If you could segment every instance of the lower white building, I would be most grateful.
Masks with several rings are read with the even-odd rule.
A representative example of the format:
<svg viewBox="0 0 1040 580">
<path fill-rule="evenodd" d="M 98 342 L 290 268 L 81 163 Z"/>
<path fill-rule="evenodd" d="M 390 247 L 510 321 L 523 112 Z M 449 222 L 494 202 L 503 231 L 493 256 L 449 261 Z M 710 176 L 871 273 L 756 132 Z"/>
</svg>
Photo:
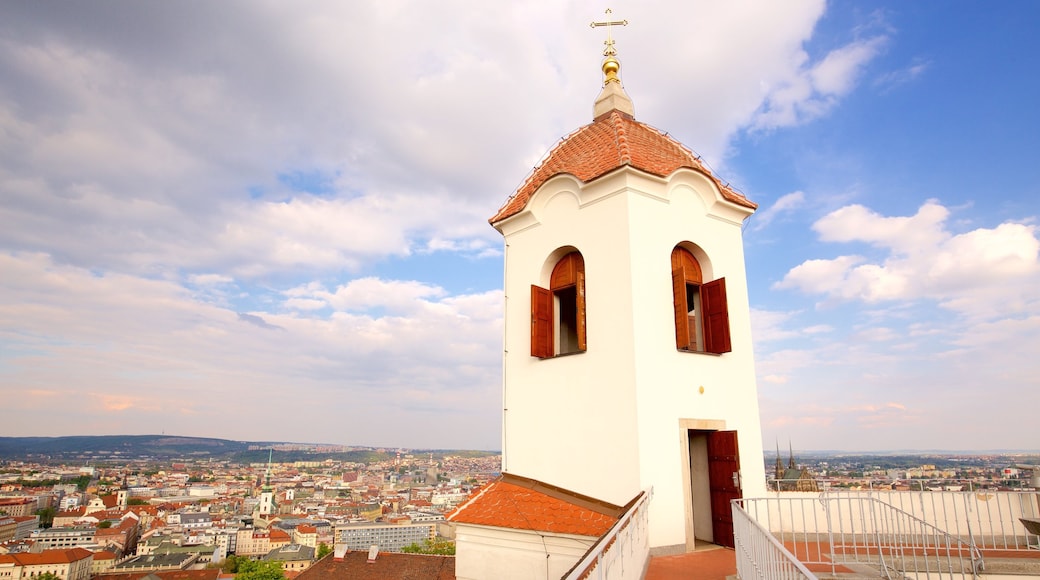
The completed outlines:
<svg viewBox="0 0 1040 580">
<path fill-rule="evenodd" d="M 505 473 L 501 478 L 490 484 L 447 518 L 455 527 L 456 555 L 456 579 L 461 580 L 477 580 L 491 578 L 499 580 L 549 580 L 563 577 L 598 540 L 614 526 L 625 512 L 625 508 L 582 495 L 538 481 Z M 631 568 L 637 579 L 643 568 L 642 563 L 634 560 Z"/>
<path fill-rule="evenodd" d="M 372 545 L 378 546 L 381 552 L 400 552 L 404 547 L 414 544 L 421 544 L 426 540 L 433 540 L 436 536 L 436 522 L 394 525 L 390 524 L 348 524 L 336 526 L 335 535 L 335 547 L 339 549 L 344 548 L 349 551 L 368 551 Z"/>
</svg>

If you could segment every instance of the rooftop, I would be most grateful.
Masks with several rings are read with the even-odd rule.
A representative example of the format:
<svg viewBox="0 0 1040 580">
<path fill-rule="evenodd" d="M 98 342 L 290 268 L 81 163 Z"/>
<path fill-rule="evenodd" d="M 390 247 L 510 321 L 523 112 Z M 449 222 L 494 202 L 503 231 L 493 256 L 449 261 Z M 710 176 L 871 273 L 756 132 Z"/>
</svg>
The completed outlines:
<svg viewBox="0 0 1040 580">
<path fill-rule="evenodd" d="M 352 580 L 356 579 L 375 580 L 451 580 L 455 580 L 455 556 L 447 556 L 395 553 L 379 553 L 374 561 L 368 562 L 368 552 L 348 552 L 339 560 L 330 555 L 320 560 L 298 576 L 296 580 Z"/>
<path fill-rule="evenodd" d="M 450 521 L 456 523 L 587 536 L 601 536 L 615 524 L 624 511 L 624 508 L 531 479 L 504 473 L 499 479 L 491 483 L 446 518 Z"/>
</svg>

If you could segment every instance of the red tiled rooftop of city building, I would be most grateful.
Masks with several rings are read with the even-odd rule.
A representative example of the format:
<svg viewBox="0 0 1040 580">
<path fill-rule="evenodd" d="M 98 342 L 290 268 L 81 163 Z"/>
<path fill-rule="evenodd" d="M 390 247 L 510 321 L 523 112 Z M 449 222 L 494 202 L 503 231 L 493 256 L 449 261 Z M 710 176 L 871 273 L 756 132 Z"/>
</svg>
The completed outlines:
<svg viewBox="0 0 1040 580">
<path fill-rule="evenodd" d="M 374 561 L 369 561 L 367 551 L 345 552 L 342 558 L 338 559 L 330 555 L 317 562 L 298 576 L 296 580 L 399 580 L 405 578 L 412 580 L 455 580 L 455 557 L 431 555 L 396 553 L 379 553 Z"/>
<path fill-rule="evenodd" d="M 725 200 L 754 210 L 758 206 L 714 176 L 695 154 L 680 143 L 655 128 L 637 121 L 629 115 L 616 109 L 600 116 L 590 124 L 580 128 L 564 138 L 547 156 L 541 165 L 537 167 L 494 217 L 488 221 L 493 224 L 521 212 L 534 194 L 545 182 L 556 175 L 571 174 L 585 184 L 617 168 L 626 165 L 656 176 L 664 177 L 681 168 L 688 168 L 702 173 L 715 183 Z"/>
<path fill-rule="evenodd" d="M 448 520 L 457 523 L 587 536 L 601 536 L 613 526 L 623 512 L 623 508 L 534 480 L 505 473 L 500 479 L 490 484 L 448 516 Z"/>
<path fill-rule="evenodd" d="M 215 580 L 222 577 L 220 569 L 208 569 L 206 570 L 149 571 L 126 573 L 107 573 L 96 576 L 97 578 L 107 580 L 141 580 L 152 575 L 162 580 Z"/>
<path fill-rule="evenodd" d="M 25 566 L 57 564 L 66 564 L 84 559 L 93 556 L 92 552 L 82 548 L 78 548 L 45 550 L 38 553 L 23 553 L 0 555 L 0 563 L 12 563 L 16 565 Z"/>
</svg>

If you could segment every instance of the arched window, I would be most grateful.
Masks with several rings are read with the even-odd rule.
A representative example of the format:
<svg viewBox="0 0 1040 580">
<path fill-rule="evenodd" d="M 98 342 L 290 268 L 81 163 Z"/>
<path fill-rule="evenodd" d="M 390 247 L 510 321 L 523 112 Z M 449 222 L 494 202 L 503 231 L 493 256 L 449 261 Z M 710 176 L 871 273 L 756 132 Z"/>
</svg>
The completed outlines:
<svg viewBox="0 0 1040 580">
<path fill-rule="evenodd" d="M 719 354 L 731 351 L 727 300 L 724 277 L 703 284 L 700 264 L 692 254 L 684 248 L 678 246 L 672 251 L 671 262 L 676 345 L 678 349 L 695 352 L 706 352 Z"/>
<path fill-rule="evenodd" d="M 550 288 L 546 289 L 535 285 L 531 286 L 531 354 L 536 357 L 547 358 L 559 355 L 586 351 L 586 343 L 584 263 L 582 255 L 575 250 L 561 258 L 554 267 L 550 279 Z"/>
</svg>

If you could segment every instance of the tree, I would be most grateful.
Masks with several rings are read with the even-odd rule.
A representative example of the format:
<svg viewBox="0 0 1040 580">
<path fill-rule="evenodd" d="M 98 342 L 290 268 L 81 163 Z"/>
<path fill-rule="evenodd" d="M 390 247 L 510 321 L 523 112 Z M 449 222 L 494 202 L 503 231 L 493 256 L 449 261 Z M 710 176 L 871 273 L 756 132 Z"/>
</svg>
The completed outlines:
<svg viewBox="0 0 1040 580">
<path fill-rule="evenodd" d="M 98 523 L 97 528 L 100 529 L 106 529 L 111 528 L 113 522 L 109 520 L 105 520 Z"/>
<path fill-rule="evenodd" d="M 50 572 L 46 572 L 39 575 L 32 577 L 36 580 L 63 580 L 60 576 Z"/>
<path fill-rule="evenodd" d="M 452 541 L 439 538 L 435 540 L 426 539 L 422 544 L 414 543 L 408 546 L 402 547 L 402 552 L 407 553 L 438 555 L 455 555 L 455 545 Z"/>
<path fill-rule="evenodd" d="M 316 559 L 320 560 L 329 554 L 333 552 L 333 549 L 325 543 L 321 542 L 318 546 L 316 554 Z"/>
<path fill-rule="evenodd" d="M 236 580 L 280 580 L 285 578 L 283 571 L 281 562 L 273 561 L 255 561 L 247 560 L 239 563 L 238 572 L 235 576 Z"/>
<path fill-rule="evenodd" d="M 220 567 L 223 572 L 234 574 L 238 572 L 241 563 L 248 560 L 247 558 L 237 556 L 232 554 L 225 559 Z"/>
<path fill-rule="evenodd" d="M 51 507 L 35 510 L 34 514 L 40 517 L 40 528 L 49 528 L 52 526 L 54 517 L 56 512 L 55 508 Z"/>
<path fill-rule="evenodd" d="M 81 475 L 72 480 L 75 484 L 80 492 L 85 492 L 90 483 L 92 479 L 90 475 Z"/>
<path fill-rule="evenodd" d="M 147 501 L 141 498 L 127 498 L 127 506 L 142 505 L 147 505 L 148 503 Z"/>
</svg>

